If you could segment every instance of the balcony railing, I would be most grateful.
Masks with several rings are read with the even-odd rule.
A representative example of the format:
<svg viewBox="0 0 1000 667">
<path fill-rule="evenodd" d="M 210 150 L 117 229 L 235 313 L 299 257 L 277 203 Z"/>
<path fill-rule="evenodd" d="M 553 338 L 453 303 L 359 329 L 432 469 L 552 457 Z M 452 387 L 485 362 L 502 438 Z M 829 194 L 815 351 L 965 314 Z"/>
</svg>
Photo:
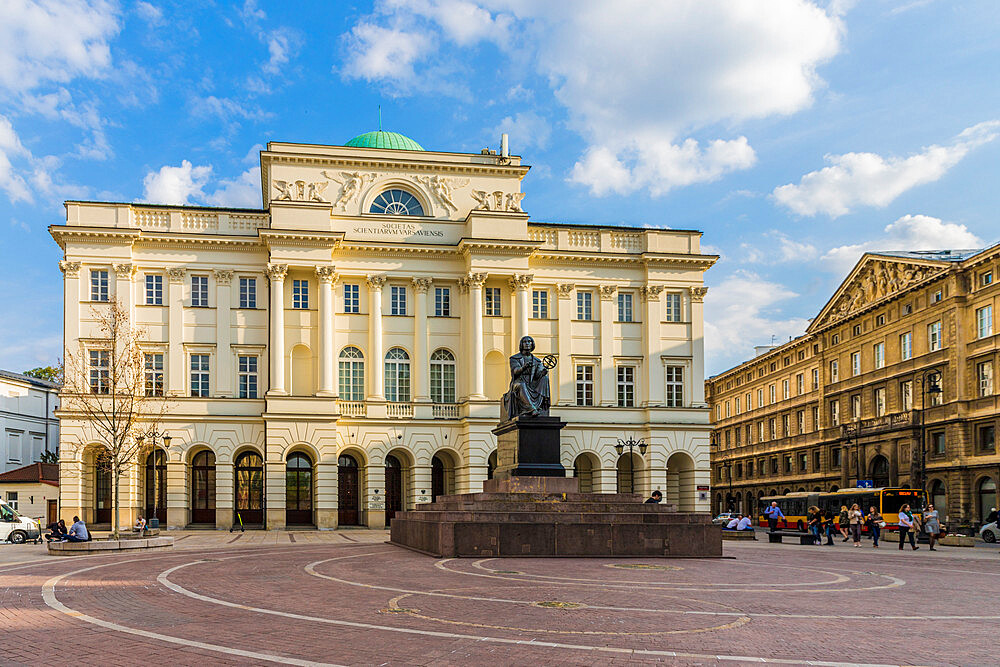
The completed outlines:
<svg viewBox="0 0 1000 667">
<path fill-rule="evenodd" d="M 436 419 L 455 419 L 459 417 L 459 405 L 455 404 L 434 404 L 432 410 L 432 416 Z"/>
<path fill-rule="evenodd" d="M 386 405 L 388 418 L 411 418 L 413 415 L 413 407 L 412 403 L 394 402 L 388 402 Z"/>
<path fill-rule="evenodd" d="M 337 403 L 340 414 L 344 416 L 353 417 L 367 417 L 367 412 L 366 403 L 363 401 L 338 401 Z"/>
</svg>

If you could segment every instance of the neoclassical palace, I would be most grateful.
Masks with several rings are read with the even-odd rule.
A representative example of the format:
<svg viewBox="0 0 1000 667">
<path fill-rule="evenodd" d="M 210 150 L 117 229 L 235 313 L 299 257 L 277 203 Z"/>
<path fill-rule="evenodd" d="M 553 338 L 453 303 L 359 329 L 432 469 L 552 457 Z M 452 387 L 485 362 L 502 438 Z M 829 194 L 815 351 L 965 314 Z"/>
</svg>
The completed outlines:
<svg viewBox="0 0 1000 667">
<path fill-rule="evenodd" d="M 68 201 L 66 223 L 50 228 L 64 253 L 65 347 L 88 351 L 91 376 L 99 378 L 106 358 L 94 318 L 114 300 L 124 305 L 143 336 L 147 392 L 162 393 L 169 410 L 156 427 L 171 439 L 139 460 L 121 488 L 123 522 L 156 515 L 167 527 L 229 527 L 238 520 L 251 527 L 362 525 L 381 528 L 397 512 L 445 493 L 479 491 L 496 464 L 494 429 L 509 379 L 508 359 L 523 334 L 535 338 L 537 355 L 554 355 L 558 365 L 550 371 L 553 413 L 569 423 L 562 432 L 562 462 L 586 491 L 663 490 L 667 500 L 686 510 L 710 510 L 709 413 L 703 390 L 703 274 L 718 257 L 701 253 L 699 231 L 529 222 L 520 185 L 530 168 L 504 150 L 470 154 L 427 151 L 404 135 L 380 131 L 362 135 L 341 146 L 271 143 L 260 155 L 264 209 L 230 209 Z M 61 410 L 61 514 L 77 514 L 98 527 L 111 521 L 111 480 L 96 463 L 96 431 L 80 414 Z M 619 438 L 648 442 L 643 454 L 615 451 Z"/>
</svg>

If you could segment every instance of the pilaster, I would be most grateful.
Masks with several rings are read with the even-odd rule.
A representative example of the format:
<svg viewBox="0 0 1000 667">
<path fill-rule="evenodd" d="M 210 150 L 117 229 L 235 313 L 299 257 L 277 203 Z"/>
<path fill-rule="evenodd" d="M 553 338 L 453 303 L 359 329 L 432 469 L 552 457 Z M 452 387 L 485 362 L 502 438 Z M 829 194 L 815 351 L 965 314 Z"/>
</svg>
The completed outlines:
<svg viewBox="0 0 1000 667">
<path fill-rule="evenodd" d="M 601 356 L 600 373 L 600 392 L 598 404 L 606 407 L 615 406 L 617 402 L 614 356 L 614 342 L 613 325 L 615 317 L 615 305 L 614 301 L 617 287 L 613 285 L 600 285 L 599 289 L 600 301 L 600 352 Z"/>
<path fill-rule="evenodd" d="M 270 321 L 270 393 L 278 395 L 286 395 L 285 376 L 284 309 L 284 280 L 287 273 L 287 265 L 268 264 L 266 271 L 270 284 Z"/>
<path fill-rule="evenodd" d="M 575 402 L 574 381 L 574 372 L 572 354 L 572 337 L 571 330 L 573 319 L 572 304 L 571 300 L 575 286 L 571 284 L 557 284 L 558 314 L 557 328 L 558 336 L 558 382 L 556 402 L 560 405 L 571 405 Z"/>
<path fill-rule="evenodd" d="M 370 357 L 367 365 L 369 369 L 370 380 L 368 400 L 384 401 L 384 361 L 382 319 L 382 291 L 387 277 L 383 275 L 369 275 L 367 279 L 370 300 L 369 321 L 369 343 Z"/>
<path fill-rule="evenodd" d="M 216 340 L 217 344 L 216 375 L 214 383 L 215 390 L 213 394 L 220 397 L 232 397 L 234 376 L 233 368 L 231 306 L 231 284 L 234 272 L 230 270 L 216 270 L 214 274 L 216 285 Z"/>
<path fill-rule="evenodd" d="M 186 365 L 183 345 L 184 341 L 184 282 L 186 274 L 186 269 L 179 267 L 167 269 L 168 281 L 168 358 L 166 372 L 167 396 L 182 396 L 186 394 L 185 389 Z"/>
</svg>

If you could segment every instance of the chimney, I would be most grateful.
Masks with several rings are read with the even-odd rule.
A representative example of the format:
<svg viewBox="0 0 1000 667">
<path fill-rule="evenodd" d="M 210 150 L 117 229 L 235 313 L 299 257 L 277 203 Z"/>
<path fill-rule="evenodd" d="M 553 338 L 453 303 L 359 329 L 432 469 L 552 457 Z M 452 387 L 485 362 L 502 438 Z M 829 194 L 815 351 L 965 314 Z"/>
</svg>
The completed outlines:
<svg viewBox="0 0 1000 667">
<path fill-rule="evenodd" d="M 508 138 L 508 134 L 504 132 L 501 136 L 501 146 L 500 151 L 501 157 L 505 158 L 509 157 Z"/>
</svg>

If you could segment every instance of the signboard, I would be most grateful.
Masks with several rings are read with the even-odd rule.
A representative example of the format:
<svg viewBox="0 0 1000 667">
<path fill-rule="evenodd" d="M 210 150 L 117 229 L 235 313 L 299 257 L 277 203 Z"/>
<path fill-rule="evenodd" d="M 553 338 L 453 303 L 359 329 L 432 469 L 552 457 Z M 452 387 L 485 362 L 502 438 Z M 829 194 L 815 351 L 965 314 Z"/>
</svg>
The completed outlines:
<svg viewBox="0 0 1000 667">
<path fill-rule="evenodd" d="M 857 484 L 857 488 L 862 488 L 869 489 L 874 488 L 873 480 L 858 480 Z"/>
<path fill-rule="evenodd" d="M 710 486 L 708 485 L 698 485 L 696 490 L 699 491 L 708 491 L 710 490 Z"/>
</svg>

